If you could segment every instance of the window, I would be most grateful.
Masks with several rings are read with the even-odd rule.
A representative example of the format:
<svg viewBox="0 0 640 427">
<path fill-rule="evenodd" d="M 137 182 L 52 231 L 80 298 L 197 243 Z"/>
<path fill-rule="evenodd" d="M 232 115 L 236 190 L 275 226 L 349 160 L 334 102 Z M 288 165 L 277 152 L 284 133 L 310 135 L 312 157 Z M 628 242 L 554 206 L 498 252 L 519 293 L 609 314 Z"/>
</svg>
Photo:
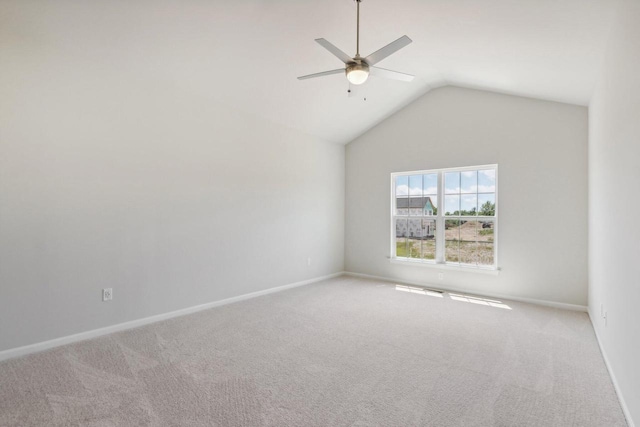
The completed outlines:
<svg viewBox="0 0 640 427">
<path fill-rule="evenodd" d="M 391 246 L 393 260 L 427 264 L 443 264 L 497 270 L 497 165 L 398 173 L 392 174 L 392 239 Z"/>
</svg>

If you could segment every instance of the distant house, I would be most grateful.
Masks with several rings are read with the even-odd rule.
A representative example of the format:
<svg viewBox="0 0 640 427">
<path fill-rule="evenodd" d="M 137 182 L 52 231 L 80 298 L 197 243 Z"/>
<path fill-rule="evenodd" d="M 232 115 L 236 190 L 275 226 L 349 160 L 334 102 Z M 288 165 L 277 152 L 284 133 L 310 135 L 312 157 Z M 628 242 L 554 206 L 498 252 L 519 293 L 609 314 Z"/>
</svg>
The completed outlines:
<svg viewBox="0 0 640 427">
<path fill-rule="evenodd" d="M 431 216 L 435 214 L 435 208 L 431 198 L 427 197 L 400 197 L 396 198 L 396 205 L 397 215 L 407 216 L 414 216 L 417 218 L 410 218 L 406 220 L 400 220 L 396 221 L 396 237 L 433 238 L 435 231 L 435 219 L 422 218 L 423 215 Z"/>
</svg>

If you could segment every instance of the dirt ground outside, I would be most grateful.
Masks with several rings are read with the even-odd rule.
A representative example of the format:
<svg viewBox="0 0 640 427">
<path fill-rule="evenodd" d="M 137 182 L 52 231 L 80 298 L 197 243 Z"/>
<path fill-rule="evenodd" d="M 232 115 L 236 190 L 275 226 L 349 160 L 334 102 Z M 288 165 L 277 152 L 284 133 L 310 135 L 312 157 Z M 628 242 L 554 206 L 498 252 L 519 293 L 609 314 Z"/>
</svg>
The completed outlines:
<svg viewBox="0 0 640 427">
<path fill-rule="evenodd" d="M 452 262 L 477 265 L 494 265 L 494 234 L 493 223 L 488 222 L 483 226 L 483 221 L 473 220 L 460 224 L 461 220 L 445 220 L 445 262 Z M 411 238 L 397 237 L 396 242 L 396 256 L 420 259 L 435 259 L 435 250 L 436 242 L 434 238 Z"/>
</svg>

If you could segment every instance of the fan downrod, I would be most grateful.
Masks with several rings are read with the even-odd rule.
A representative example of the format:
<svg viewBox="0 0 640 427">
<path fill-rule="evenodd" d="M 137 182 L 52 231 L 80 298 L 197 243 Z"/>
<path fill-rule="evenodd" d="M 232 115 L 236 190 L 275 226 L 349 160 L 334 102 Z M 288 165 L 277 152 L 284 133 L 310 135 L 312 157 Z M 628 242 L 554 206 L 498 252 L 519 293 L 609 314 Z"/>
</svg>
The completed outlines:
<svg viewBox="0 0 640 427">
<path fill-rule="evenodd" d="M 358 59 L 360 58 L 359 49 L 359 43 L 360 39 L 359 35 L 360 31 L 360 4 L 363 0 L 355 0 L 357 4 L 357 32 L 356 55 L 354 59 Z"/>
</svg>

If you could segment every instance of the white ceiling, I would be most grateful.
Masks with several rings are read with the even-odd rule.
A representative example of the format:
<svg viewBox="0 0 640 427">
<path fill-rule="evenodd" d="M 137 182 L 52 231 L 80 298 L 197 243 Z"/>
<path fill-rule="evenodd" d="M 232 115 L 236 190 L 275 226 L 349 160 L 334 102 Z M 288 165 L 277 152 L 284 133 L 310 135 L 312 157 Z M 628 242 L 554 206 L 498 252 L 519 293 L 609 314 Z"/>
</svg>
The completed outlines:
<svg viewBox="0 0 640 427">
<path fill-rule="evenodd" d="M 353 0 L 249 0 L 115 1 L 93 2 L 71 1 L 43 2 L 16 2 L 2 7 L 13 16 L 3 24 L 13 26 L 14 36 L 45 44 L 63 56 L 85 61 L 96 69 L 108 70 L 159 85 L 170 85 L 207 96 L 213 101 L 256 115 L 328 141 L 346 143 L 434 87 L 452 84 L 587 106 L 601 60 L 614 7 L 613 0 L 407 0 L 403 1 L 363 0 L 361 12 L 361 52 L 365 56 L 406 33 L 414 42 L 378 65 L 418 76 L 411 84 L 372 78 L 360 89 L 357 97 L 347 98 L 347 82 L 342 74 L 298 82 L 297 76 L 338 68 L 342 63 L 313 41 L 322 36 L 352 56 L 355 52 L 355 4 Z"/>
</svg>

